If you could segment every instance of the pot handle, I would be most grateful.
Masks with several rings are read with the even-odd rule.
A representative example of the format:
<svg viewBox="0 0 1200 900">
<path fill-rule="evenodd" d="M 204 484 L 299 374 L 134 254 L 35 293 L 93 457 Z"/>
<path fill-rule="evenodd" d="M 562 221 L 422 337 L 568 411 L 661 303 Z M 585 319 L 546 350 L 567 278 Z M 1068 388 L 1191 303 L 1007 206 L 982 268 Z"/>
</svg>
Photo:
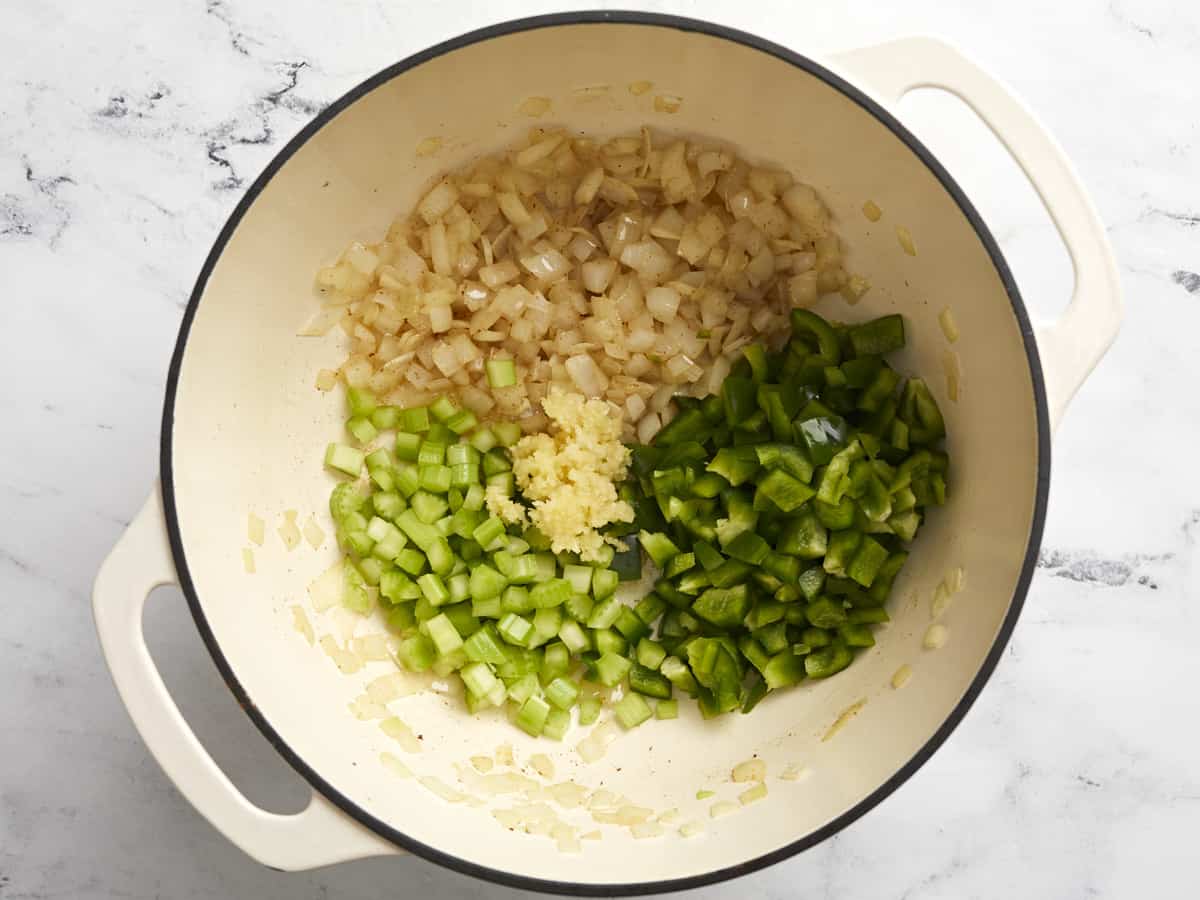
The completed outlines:
<svg viewBox="0 0 1200 900">
<path fill-rule="evenodd" d="M 363 857 L 403 852 L 399 848 L 365 829 L 315 791 L 306 809 L 294 815 L 281 815 L 262 810 L 244 797 L 203 747 L 173 701 L 147 649 L 142 624 L 144 604 L 153 588 L 178 582 L 166 533 L 160 488 L 156 488 L 99 569 L 93 588 L 93 610 L 103 651 L 117 688 L 139 734 L 164 771 L 195 808 L 223 835 L 258 862 L 278 870 L 295 871 Z"/>
<path fill-rule="evenodd" d="M 971 108 L 1003 144 L 1034 186 L 1057 228 L 1070 256 L 1076 282 L 1069 306 L 1056 322 L 1034 328 L 1045 378 L 1051 428 L 1056 428 L 1070 400 L 1115 339 L 1122 317 L 1120 281 L 1115 259 L 1100 218 L 1061 147 L 1030 111 L 999 82 L 945 42 L 927 37 L 910 37 L 836 54 L 834 59 L 891 106 L 911 90 L 922 87 L 940 88 L 954 94 Z"/>
</svg>

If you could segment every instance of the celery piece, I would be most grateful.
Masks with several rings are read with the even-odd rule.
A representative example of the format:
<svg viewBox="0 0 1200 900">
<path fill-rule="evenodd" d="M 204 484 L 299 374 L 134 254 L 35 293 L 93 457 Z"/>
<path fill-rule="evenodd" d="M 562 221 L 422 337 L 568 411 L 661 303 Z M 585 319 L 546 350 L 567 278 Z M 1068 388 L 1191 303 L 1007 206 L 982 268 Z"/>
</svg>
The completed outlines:
<svg viewBox="0 0 1200 900">
<path fill-rule="evenodd" d="M 451 601 L 450 593 L 441 577 L 433 571 L 418 577 L 417 583 L 428 602 L 434 606 L 441 606 Z"/>
<path fill-rule="evenodd" d="M 469 587 L 470 579 L 466 573 L 460 573 L 451 576 L 446 582 L 450 595 L 451 602 L 460 603 L 468 600 L 471 596 Z"/>
<path fill-rule="evenodd" d="M 402 640 L 397 651 L 397 658 L 403 667 L 414 672 L 424 672 L 431 667 L 436 657 L 436 647 L 428 636 L 421 634 L 416 634 Z"/>
<path fill-rule="evenodd" d="M 516 724 L 530 735 L 535 737 L 540 736 L 549 717 L 550 707 L 546 700 L 537 696 L 532 696 L 524 701 L 516 717 Z"/>
<path fill-rule="evenodd" d="M 564 602 L 564 610 L 567 615 L 581 622 L 587 622 L 594 607 L 594 602 L 587 594 L 575 593 Z"/>
<path fill-rule="evenodd" d="M 383 405 L 376 408 L 370 415 L 371 422 L 378 431 L 388 431 L 396 429 L 398 425 L 400 417 L 400 408 L 393 406 L 389 406 Z"/>
<path fill-rule="evenodd" d="M 614 707 L 614 713 L 615 717 L 622 727 L 628 730 L 640 725 L 651 717 L 653 713 L 649 705 L 641 695 L 636 693 L 627 693 Z"/>
<path fill-rule="evenodd" d="M 507 585 L 507 579 L 495 569 L 486 564 L 480 564 L 473 569 L 470 576 L 470 594 L 477 601 L 499 597 Z"/>
<path fill-rule="evenodd" d="M 611 687 L 616 686 L 628 673 L 632 667 L 632 663 L 624 657 L 613 653 L 605 653 L 595 662 L 596 675 L 599 681 L 606 686 Z"/>
<path fill-rule="evenodd" d="M 568 581 L 576 594 L 586 594 L 590 589 L 593 571 L 591 567 L 573 564 L 563 565 L 562 578 Z"/>
<path fill-rule="evenodd" d="M 487 426 L 482 426 L 474 431 L 469 440 L 469 445 L 481 453 L 485 453 L 497 445 L 496 436 L 491 428 Z"/>
<path fill-rule="evenodd" d="M 539 676 L 543 683 L 548 682 L 567 673 L 570 667 L 570 652 L 565 644 L 557 640 L 545 646 Z M 535 620 L 535 630 L 537 630 L 537 624 Z"/>
<path fill-rule="evenodd" d="M 542 644 L 556 636 L 563 620 L 561 610 L 556 607 L 537 609 L 533 617 L 534 633 L 536 644 Z"/>
<path fill-rule="evenodd" d="M 361 474 L 364 462 L 364 453 L 359 449 L 336 443 L 330 443 L 327 448 L 325 456 L 325 466 L 335 469 L 353 477 L 357 477 Z"/>
<path fill-rule="evenodd" d="M 426 550 L 428 561 L 431 569 L 436 573 L 445 575 L 450 573 L 457 561 L 445 537 L 438 536 Z"/>
<path fill-rule="evenodd" d="M 558 637 L 571 653 L 580 653 L 584 651 L 590 646 L 590 642 L 585 632 L 578 622 L 572 619 L 564 621 L 558 632 Z"/>
<path fill-rule="evenodd" d="M 592 642 L 595 646 L 598 655 L 603 655 L 607 653 L 624 656 L 628 648 L 628 643 L 622 635 L 613 629 L 597 629 L 592 631 Z"/>
<path fill-rule="evenodd" d="M 509 612 L 500 620 L 497 626 L 498 633 L 507 643 L 517 646 L 524 646 L 534 633 L 534 628 L 530 621 L 515 613 Z"/>
<path fill-rule="evenodd" d="M 580 710 L 579 717 L 579 721 L 580 725 L 589 725 L 594 723 L 598 719 L 602 704 L 600 698 L 595 696 L 584 696 L 579 703 Z"/>
<path fill-rule="evenodd" d="M 492 631 L 490 626 L 486 626 L 469 635 L 464 642 L 464 651 L 468 659 L 478 662 L 500 665 L 505 662 L 506 658 Z"/>
<path fill-rule="evenodd" d="M 478 425 L 478 418 L 475 413 L 469 410 L 461 410 L 445 422 L 448 429 L 455 434 L 460 436 L 466 433 Z"/>
<path fill-rule="evenodd" d="M 394 451 L 396 458 L 401 461 L 414 462 L 418 461 L 422 440 L 420 435 L 401 432 L 396 435 Z"/>
<path fill-rule="evenodd" d="M 579 692 L 578 686 L 571 680 L 561 676 L 553 679 L 545 686 L 545 697 L 554 706 L 560 709 L 569 710 L 576 702 Z"/>
<path fill-rule="evenodd" d="M 388 610 L 386 616 L 386 624 L 389 629 L 398 633 L 402 633 L 412 628 L 416 623 L 412 602 L 406 602 L 395 605 Z"/>
<path fill-rule="evenodd" d="M 596 568 L 592 570 L 591 586 L 592 594 L 598 600 L 603 600 L 614 595 L 619 584 L 619 575 L 615 570 L 604 568 Z"/>
<path fill-rule="evenodd" d="M 346 430 L 361 444 L 368 444 L 378 436 L 378 431 L 371 421 L 369 417 L 354 417 L 346 421 Z"/>
<path fill-rule="evenodd" d="M 530 599 L 535 609 L 543 609 L 561 606 L 574 592 L 571 584 L 566 578 L 561 579 L 554 579 L 535 585 L 530 592 Z"/>
<path fill-rule="evenodd" d="M 487 664 L 480 662 L 473 662 L 463 667 L 459 673 L 468 691 L 473 695 L 479 697 L 486 696 L 492 689 L 498 680 Z"/>
<path fill-rule="evenodd" d="M 511 585 L 503 591 L 501 602 L 503 612 L 525 613 L 534 611 L 529 596 L 528 588 L 518 585 Z"/>
<path fill-rule="evenodd" d="M 505 536 L 505 524 L 498 518 L 493 515 L 480 524 L 472 533 L 472 537 L 486 552 L 490 552 L 503 544 Z"/>
<path fill-rule="evenodd" d="M 625 608 L 615 596 L 596 603 L 586 623 L 589 628 L 598 629 L 610 628 L 616 621 L 621 612 Z"/>
<path fill-rule="evenodd" d="M 440 423 L 444 423 L 454 415 L 459 412 L 459 407 L 448 397 L 442 394 L 429 405 L 429 412 L 436 421 Z"/>
<path fill-rule="evenodd" d="M 422 574 L 426 561 L 424 555 L 418 550 L 411 548 L 405 548 L 398 553 L 394 561 L 399 568 L 410 575 L 415 577 Z"/>
<path fill-rule="evenodd" d="M 542 736 L 555 740 L 562 740 L 570 728 L 571 720 L 569 712 L 563 709 L 551 708 L 548 714 L 542 730 Z"/>
<path fill-rule="evenodd" d="M 429 410 L 425 407 L 413 407 L 401 411 L 399 424 L 399 428 L 405 433 L 416 434 L 427 432 L 430 426 Z"/>
<path fill-rule="evenodd" d="M 482 485 L 474 484 L 467 488 L 463 498 L 462 508 L 474 511 L 479 511 L 483 509 L 485 502 L 486 496 Z"/>
<path fill-rule="evenodd" d="M 637 644 L 636 654 L 638 663 L 648 669 L 657 670 L 667 656 L 665 648 L 659 643 L 643 636 Z"/>
<path fill-rule="evenodd" d="M 521 429 L 518 424 L 511 422 L 497 422 L 492 424 L 492 429 L 499 444 L 503 447 L 509 447 L 514 445 L 521 439 Z"/>
<path fill-rule="evenodd" d="M 446 655 L 463 646 L 463 640 L 448 617 L 443 613 L 431 619 L 426 623 L 429 637 L 433 643 L 439 655 Z"/>
<path fill-rule="evenodd" d="M 488 361 L 485 366 L 486 373 L 490 387 L 495 388 L 511 387 L 516 384 L 516 372 L 514 360 L 509 359 L 494 359 Z"/>
</svg>

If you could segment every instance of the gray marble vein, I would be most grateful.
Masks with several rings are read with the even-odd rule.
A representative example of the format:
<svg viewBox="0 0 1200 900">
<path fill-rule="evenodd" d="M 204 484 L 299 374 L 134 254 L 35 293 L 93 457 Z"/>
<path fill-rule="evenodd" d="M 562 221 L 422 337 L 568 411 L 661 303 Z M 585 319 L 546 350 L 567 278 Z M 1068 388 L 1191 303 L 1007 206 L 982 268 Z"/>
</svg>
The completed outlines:
<svg viewBox="0 0 1200 900">
<path fill-rule="evenodd" d="M 154 478 L 163 382 L 182 308 L 212 240 L 242 193 L 271 158 L 311 117 L 360 80 L 411 52 L 490 21 L 591 4 L 545 0 L 476 2 L 185 0 L 9 0 L 0 11 L 0 390 L 5 425 L 0 447 L 0 652 L 0 900 L 66 898 L 486 898 L 532 896 L 483 884 L 415 859 L 373 860 L 293 876 L 252 864 L 202 820 L 167 780 L 133 731 L 101 660 L 87 601 L 94 571 L 143 500 Z M 638 5 L 710 18 L 813 52 L 921 32 L 945 35 L 1020 93 L 1065 146 L 1110 228 L 1128 297 L 1126 330 L 1076 399 L 1055 438 L 1054 481 L 1044 544 L 1025 613 L 990 685 L 947 745 L 888 801 L 847 831 L 796 859 L 701 895 L 722 898 L 948 898 L 1196 898 L 1195 846 L 1200 829 L 1200 652 L 1200 465 L 1200 359 L 1191 336 L 1200 332 L 1200 109 L 1197 105 L 1200 6 L 1169 0 L 856 3 L 815 8 L 787 1 L 676 0 Z M 175 590 L 155 593 L 146 617 L 150 644 L 181 707 L 219 762 L 254 801 L 284 812 L 302 804 L 306 789 L 253 729 L 218 677 Z M 903 107 L 914 128 L 958 177 L 997 233 L 1034 315 L 1052 317 L 1070 294 L 1070 268 L 1032 191 L 1004 180 L 1004 158 L 986 138 L 949 128 L 949 113 L 914 96 Z"/>
</svg>

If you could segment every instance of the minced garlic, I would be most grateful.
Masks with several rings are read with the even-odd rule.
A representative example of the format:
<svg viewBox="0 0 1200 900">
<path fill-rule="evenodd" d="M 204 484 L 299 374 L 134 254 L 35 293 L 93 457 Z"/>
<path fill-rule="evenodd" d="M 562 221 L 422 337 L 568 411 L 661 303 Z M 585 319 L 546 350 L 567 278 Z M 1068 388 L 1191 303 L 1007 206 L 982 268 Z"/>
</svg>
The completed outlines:
<svg viewBox="0 0 1200 900">
<path fill-rule="evenodd" d="M 526 520 L 525 508 L 519 503 L 510 498 L 502 487 L 495 485 L 491 485 L 486 489 L 485 500 L 488 511 L 508 524 L 524 524 Z"/>
<path fill-rule="evenodd" d="M 543 409 L 551 421 L 550 432 L 524 436 L 513 449 L 514 477 L 523 497 L 533 505 L 528 515 L 529 523 L 546 535 L 554 552 L 577 552 L 584 561 L 596 560 L 605 542 L 620 546 L 618 541 L 600 534 L 597 530 L 613 522 L 632 522 L 635 516 L 631 506 L 618 498 L 616 484 L 626 476 L 630 451 L 620 442 L 621 420 L 605 402 L 553 389 L 543 401 Z M 487 497 L 489 511 L 508 522 L 520 521 L 521 508 L 502 497 L 494 498 L 490 491 Z"/>
</svg>

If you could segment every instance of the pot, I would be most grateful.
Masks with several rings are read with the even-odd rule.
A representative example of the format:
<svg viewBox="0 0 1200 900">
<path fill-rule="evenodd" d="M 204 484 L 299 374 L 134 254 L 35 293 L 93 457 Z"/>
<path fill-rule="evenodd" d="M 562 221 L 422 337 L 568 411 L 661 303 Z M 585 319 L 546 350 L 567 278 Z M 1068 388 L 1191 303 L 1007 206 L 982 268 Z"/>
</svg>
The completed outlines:
<svg viewBox="0 0 1200 900">
<path fill-rule="evenodd" d="M 984 687 L 1016 623 L 1037 557 L 1047 502 L 1051 431 L 1073 393 L 1115 337 L 1120 317 L 1119 281 L 1104 230 L 1062 151 L 1018 101 L 951 47 L 930 39 L 906 39 L 816 61 L 758 38 L 706 23 L 643 13 L 576 13 L 507 23 L 460 37 L 390 67 L 335 101 L 280 152 L 235 209 L 203 267 L 184 317 L 168 377 L 162 431 L 161 482 L 96 577 L 93 605 L 105 655 L 132 720 L 164 770 L 208 821 L 257 861 L 287 871 L 407 850 L 468 874 L 523 888 L 587 895 L 658 892 L 700 886 L 752 871 L 803 850 L 844 828 L 896 789 L 942 744 Z M 857 306 L 827 299 L 822 310 L 850 322 L 899 310 L 906 316 L 910 341 L 897 366 L 927 376 L 945 413 L 954 468 L 951 500 L 932 514 L 895 589 L 891 620 L 874 648 L 838 677 L 771 696 L 753 714 L 703 722 L 687 702 L 680 720 L 646 725 L 616 738 L 604 758 L 588 766 L 575 751 L 581 728 L 560 744 L 528 738 L 500 716 L 468 718 L 459 700 L 431 690 L 395 701 L 390 708 L 420 737 L 415 754 L 348 709 L 372 679 L 396 669 L 386 660 L 345 676 L 292 626 L 297 605 L 321 634 L 337 635 L 346 622 L 308 609 L 307 586 L 337 557 L 332 542 L 287 552 L 273 534 L 284 509 L 323 517 L 331 481 L 320 466 L 323 447 L 340 433 L 342 402 L 313 388 L 314 374 L 342 359 L 339 335 L 300 340 L 294 333 L 312 311 L 312 275 L 351 239 L 378 236 L 440 171 L 507 144 L 534 121 L 602 135 L 651 127 L 727 140 L 747 156 L 781 165 L 816 187 L 832 209 L 855 270 L 874 285 Z M 1076 267 L 1076 294 L 1059 322 L 1035 331 L 995 240 L 955 181 L 889 110 L 906 91 L 926 85 L 948 89 L 969 104 L 1004 142 L 1045 201 Z M 199 744 L 168 694 L 144 645 L 140 613 L 151 587 L 178 583 L 215 662 L 247 714 L 314 789 L 310 805 L 296 816 L 268 814 L 244 798 Z M 685 839 L 670 815 L 661 836 L 641 839 L 607 824 L 575 853 L 559 852 L 553 839 L 503 827 L 489 811 L 531 802 L 522 796 L 446 801 L 438 784 L 457 786 L 456 765 L 509 742 L 519 762 L 546 753 L 561 780 L 620 793 L 633 805 L 703 823 L 704 834 Z M 941 617 L 950 639 L 936 652 L 923 648 L 935 587 L 961 567 L 966 585 Z M 729 770 L 753 756 L 767 763 L 767 797 L 741 808 Z M 248 510 L 268 520 L 254 575 L 242 568 Z M 948 399 L 942 359 L 951 350 L 961 362 L 961 402 Z M 939 327 L 938 314 L 950 307 L 962 336 L 951 347 Z M 521 114 L 530 97 L 548 97 L 551 109 L 536 121 Z M 379 760 L 387 752 L 417 777 L 405 778 Z M 909 230 L 918 255 L 901 250 L 896 225 Z M 715 801 L 733 801 L 737 814 L 710 818 Z M 886 212 L 878 223 L 860 212 L 868 199 Z M 897 691 L 892 676 L 910 665 L 911 682 Z M 638 80 L 654 86 L 640 97 L 626 87 Z M 563 819 L 587 814 L 549 804 Z"/>
</svg>

